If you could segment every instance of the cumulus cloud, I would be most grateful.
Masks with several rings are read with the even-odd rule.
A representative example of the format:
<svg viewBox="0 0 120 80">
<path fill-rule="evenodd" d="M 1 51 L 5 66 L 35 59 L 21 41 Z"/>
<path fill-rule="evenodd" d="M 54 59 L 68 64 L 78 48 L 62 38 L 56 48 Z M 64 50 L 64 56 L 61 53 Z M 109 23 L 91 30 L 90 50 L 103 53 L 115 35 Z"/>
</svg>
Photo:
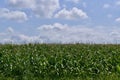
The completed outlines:
<svg viewBox="0 0 120 80">
<path fill-rule="evenodd" d="M 28 19 L 26 13 L 25 13 L 21 11 L 10 11 L 9 9 L 5 8 L 0 8 L 0 18 L 2 18 L 10 20 L 19 21 L 19 22 L 26 21 Z"/>
<path fill-rule="evenodd" d="M 35 9 L 34 7 L 33 10 L 37 15 L 39 17 L 45 17 L 49 18 L 53 16 L 54 12 L 59 8 L 59 0 L 48 0 L 50 1 L 46 0 L 38 0 L 36 3 Z"/>
<path fill-rule="evenodd" d="M 27 7 L 33 8 L 35 5 L 35 0 L 9 0 L 7 1 L 10 6 L 20 8 L 29 8 Z"/>
<path fill-rule="evenodd" d="M 14 43 L 31 43 L 40 42 L 41 44 L 41 39 L 37 36 L 28 36 L 23 34 L 19 34 L 15 35 L 15 34 L 11 36 L 10 40 Z"/>
<path fill-rule="evenodd" d="M 57 18 L 61 18 L 70 20 L 77 19 L 84 19 L 88 18 L 87 14 L 83 11 L 82 10 L 75 7 L 74 7 L 70 10 L 68 10 L 65 8 L 61 10 L 56 14 L 55 15 L 54 17 Z"/>
<path fill-rule="evenodd" d="M 40 27 L 38 27 L 38 30 L 63 30 L 68 28 L 67 24 L 61 25 L 63 24 L 57 23 L 56 23 L 52 25 L 43 25 Z"/>
<path fill-rule="evenodd" d="M 48 0 L 50 1 L 46 0 L 9 0 L 9 2 L 8 2 L 10 6 L 21 8 L 26 8 L 30 9 L 34 12 L 37 17 L 40 17 L 51 18 L 56 10 L 59 9 L 60 5 L 59 7 L 59 0 Z"/>
<path fill-rule="evenodd" d="M 33 43 L 38 42 L 42 43 L 42 40 L 38 37 L 40 36 L 29 36 L 15 31 L 10 27 L 9 26 L 6 30 L 6 33 L 5 31 L 0 33 L 0 43 L 11 43 L 18 44 L 29 43 Z"/>
<path fill-rule="evenodd" d="M 2 37 L 2 40 L 0 40 L 0 43 L 9 43 L 20 44 L 29 43 L 33 43 L 37 42 L 42 43 L 42 40 L 37 36 L 29 36 L 22 34 L 17 34 L 15 35 L 11 35 L 11 37 L 6 37 L 9 35 L 7 35 L 3 37 L 0 36 L 1 39 Z"/>
<path fill-rule="evenodd" d="M 49 40 L 51 42 L 60 42 L 65 43 L 69 43 L 73 42 L 71 43 L 75 42 L 86 41 L 91 38 L 87 38 L 94 35 L 93 33 L 90 34 L 89 32 L 93 32 L 92 29 L 85 28 L 81 27 L 83 28 L 68 26 L 69 25 L 59 24 L 63 27 L 64 27 L 64 28 L 58 31 L 56 31 L 56 27 L 57 27 L 61 27 L 55 25 L 60 23 L 54 23 L 56 24 L 50 25 L 43 25 L 39 27 L 41 29 L 39 29 L 42 35 L 39 36 L 45 36 L 47 40 Z M 47 27 L 52 27 L 50 28 L 44 29 Z"/>
<path fill-rule="evenodd" d="M 114 29 L 112 29 L 110 30 L 103 27 L 96 27 L 90 28 L 92 27 L 79 26 L 81 25 L 75 26 L 70 26 L 65 24 L 55 23 L 54 24 L 48 25 L 43 25 L 39 27 L 38 28 L 39 32 L 40 32 L 39 36 L 41 39 L 45 39 L 43 40 L 46 44 L 47 42 L 50 43 L 48 42 L 67 43 L 72 43 L 81 42 L 86 43 L 87 41 L 87 43 L 91 42 L 98 43 L 114 43 L 115 41 L 115 40 L 119 42 L 120 42 L 119 40 L 118 33 L 120 36 L 120 30 L 116 31 L 117 33 L 118 31 L 117 35 L 113 35 L 113 32 L 115 32 Z M 56 30 L 56 26 L 57 28 L 59 27 L 61 28 L 62 26 L 62 29 Z"/>
<path fill-rule="evenodd" d="M 120 43 L 120 30 L 119 28 L 115 27 L 111 27 L 109 30 L 106 26 L 106 29 L 104 26 L 90 27 L 79 25 L 71 26 L 67 24 L 53 23 L 55 24 L 43 25 L 42 25 L 37 28 L 38 32 L 38 35 L 29 36 L 18 32 L 14 30 L 15 31 L 11 34 L 9 33 L 8 28 L 10 31 L 14 29 L 12 29 L 9 27 L 7 28 L 7 32 L 1 32 L 0 35 L 0 43 L 19 43 L 17 44 L 22 43 L 33 43 L 37 42 L 42 43 L 76 43 L 80 42 L 85 43 L 117 43 L 115 42 Z M 117 30 L 115 29 L 117 28 Z"/>
</svg>

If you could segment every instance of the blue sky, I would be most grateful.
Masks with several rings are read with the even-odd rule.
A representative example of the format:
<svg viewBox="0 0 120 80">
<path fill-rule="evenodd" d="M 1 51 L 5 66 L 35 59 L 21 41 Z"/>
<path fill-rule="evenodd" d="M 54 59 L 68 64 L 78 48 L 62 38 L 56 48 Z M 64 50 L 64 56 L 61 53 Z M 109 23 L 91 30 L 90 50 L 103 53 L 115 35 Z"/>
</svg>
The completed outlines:
<svg viewBox="0 0 120 80">
<path fill-rule="evenodd" d="M 15 43 L 22 43 L 26 42 L 27 43 L 31 42 L 50 43 L 60 43 L 58 42 L 65 43 L 69 43 L 80 42 L 87 43 L 85 42 L 104 43 L 120 43 L 120 0 L 1 0 L 0 3 L 0 43 L 6 43 L 10 42 Z"/>
</svg>

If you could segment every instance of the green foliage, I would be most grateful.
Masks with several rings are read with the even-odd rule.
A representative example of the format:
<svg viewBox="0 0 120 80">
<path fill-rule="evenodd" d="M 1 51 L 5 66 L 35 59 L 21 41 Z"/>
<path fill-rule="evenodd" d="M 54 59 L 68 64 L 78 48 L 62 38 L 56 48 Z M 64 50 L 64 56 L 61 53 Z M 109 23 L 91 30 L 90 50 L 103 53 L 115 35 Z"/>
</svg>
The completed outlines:
<svg viewBox="0 0 120 80">
<path fill-rule="evenodd" d="M 106 45 L 98 44 L 91 44 L 93 45 L 87 44 L 30 44 L 18 45 L 7 44 L 3 45 L 0 45 L 0 80 L 59 80 L 95 80 L 120 80 L 120 45 L 114 45 L 110 44 Z"/>
</svg>

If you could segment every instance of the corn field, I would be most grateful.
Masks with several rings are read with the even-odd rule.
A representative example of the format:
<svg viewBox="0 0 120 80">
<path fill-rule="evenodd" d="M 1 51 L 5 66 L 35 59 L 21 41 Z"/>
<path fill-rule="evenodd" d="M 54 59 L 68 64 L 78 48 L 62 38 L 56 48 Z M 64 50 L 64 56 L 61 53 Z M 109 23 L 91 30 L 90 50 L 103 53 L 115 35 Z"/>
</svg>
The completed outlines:
<svg viewBox="0 0 120 80">
<path fill-rule="evenodd" d="M 19 45 L 11 44 L 6 44 L 2 45 L 1 43 L 0 48 L 0 80 L 120 80 L 120 45 L 106 44 L 107 45 L 103 44 L 23 44 Z"/>
</svg>

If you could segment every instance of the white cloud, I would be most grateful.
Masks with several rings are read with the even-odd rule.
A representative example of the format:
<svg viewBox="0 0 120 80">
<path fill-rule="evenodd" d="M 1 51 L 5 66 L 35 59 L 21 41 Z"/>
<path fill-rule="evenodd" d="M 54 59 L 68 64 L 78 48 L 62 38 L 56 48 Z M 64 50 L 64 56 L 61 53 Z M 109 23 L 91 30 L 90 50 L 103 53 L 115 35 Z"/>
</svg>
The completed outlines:
<svg viewBox="0 0 120 80">
<path fill-rule="evenodd" d="M 26 8 L 30 7 L 31 8 L 35 6 L 35 0 L 9 0 L 7 1 L 9 5 L 14 7 L 21 8 Z"/>
<path fill-rule="evenodd" d="M 86 43 L 86 42 L 90 43 L 88 42 L 101 43 L 115 43 L 115 41 L 118 41 L 120 43 L 118 35 L 113 35 L 114 29 L 107 29 L 103 27 L 98 27 L 94 28 L 96 27 L 90 28 L 92 27 L 78 26 L 80 25 L 76 26 L 70 26 L 65 24 L 55 23 L 54 24 L 48 25 L 43 25 L 38 28 L 38 29 L 40 33 L 39 35 L 41 39 L 45 39 L 42 41 L 47 42 L 55 42 L 68 43 L 81 42 Z M 61 26 L 63 28 L 59 30 L 56 30 L 56 27 L 60 27 Z M 119 33 L 120 36 L 120 30 L 117 30 L 119 31 L 115 31 Z M 59 26 L 55 24 L 57 24 L 61 25 Z"/>
<path fill-rule="evenodd" d="M 26 43 L 33 43 L 38 42 L 42 43 L 43 41 L 38 37 L 40 36 L 28 36 L 24 34 L 19 33 L 14 31 L 13 33 L 9 33 L 8 29 L 9 29 L 11 28 L 7 28 L 7 32 L 4 32 L 0 33 L 0 43 L 12 43 L 19 44 L 23 43 L 21 44 Z"/>
<path fill-rule="evenodd" d="M 109 8 L 110 6 L 110 4 L 105 4 L 104 3 L 103 8 Z"/>
<path fill-rule="evenodd" d="M 13 43 L 18 44 L 29 43 L 33 43 L 37 42 L 42 43 L 42 40 L 37 36 L 29 36 L 22 34 L 15 34 L 13 35 L 6 35 L 4 38 L 3 36 L 1 41 L 0 39 L 0 43 Z M 9 36 L 11 37 L 6 37 Z M 1 38 L 1 37 L 0 36 L 0 38 Z"/>
<path fill-rule="evenodd" d="M 0 18 L 4 18 L 10 20 L 19 21 L 20 22 L 24 21 L 28 19 L 26 14 L 24 12 L 20 11 L 10 11 L 9 9 L 5 8 L 0 8 Z"/>
<path fill-rule="evenodd" d="M 74 19 L 83 19 L 88 18 L 87 14 L 83 11 L 82 10 L 75 7 L 74 7 L 70 10 L 65 9 L 65 8 L 61 10 L 56 14 L 55 13 L 55 18 L 60 18 L 73 20 Z"/>
<path fill-rule="evenodd" d="M 119 22 L 120 22 L 120 18 L 118 18 L 114 21 Z"/>
<path fill-rule="evenodd" d="M 48 0 L 50 1 L 46 0 L 40 0 L 38 1 L 37 2 L 35 8 L 32 9 L 36 14 L 38 17 L 45 17 L 49 18 L 53 16 L 54 12 L 59 8 L 59 0 Z"/>
<path fill-rule="evenodd" d="M 41 41 L 39 37 L 37 36 L 28 36 L 23 34 L 19 34 L 15 35 L 15 34 L 11 36 L 11 41 L 12 39 L 13 43 L 29 43 L 40 42 Z"/>
<path fill-rule="evenodd" d="M 22 8 L 26 8 L 30 9 L 35 13 L 37 17 L 42 17 L 51 18 L 56 10 L 60 8 L 59 4 L 59 0 L 48 0 L 50 1 L 46 0 L 9 0 L 9 5 L 10 5 L 14 7 Z"/>
<path fill-rule="evenodd" d="M 92 27 L 88 27 L 80 25 L 71 26 L 66 24 L 54 23 L 55 24 L 43 25 L 42 25 L 37 28 L 38 32 L 39 30 L 38 35 L 29 36 L 18 32 L 12 29 L 14 31 L 11 35 L 8 30 L 9 28 L 11 32 L 11 30 L 9 26 L 7 29 L 7 32 L 1 32 L 0 35 L 0 43 L 9 43 L 7 42 L 12 43 L 33 43 L 37 42 L 42 43 L 74 43 L 78 42 L 89 43 L 93 42 L 92 43 L 120 43 L 120 29 L 117 27 L 105 28 L 107 27 L 102 26 Z"/>
<path fill-rule="evenodd" d="M 61 25 L 63 24 L 57 23 L 56 23 L 52 25 L 43 25 L 40 27 L 38 27 L 38 30 L 63 30 L 68 28 L 67 25 L 68 24 Z"/>
</svg>

